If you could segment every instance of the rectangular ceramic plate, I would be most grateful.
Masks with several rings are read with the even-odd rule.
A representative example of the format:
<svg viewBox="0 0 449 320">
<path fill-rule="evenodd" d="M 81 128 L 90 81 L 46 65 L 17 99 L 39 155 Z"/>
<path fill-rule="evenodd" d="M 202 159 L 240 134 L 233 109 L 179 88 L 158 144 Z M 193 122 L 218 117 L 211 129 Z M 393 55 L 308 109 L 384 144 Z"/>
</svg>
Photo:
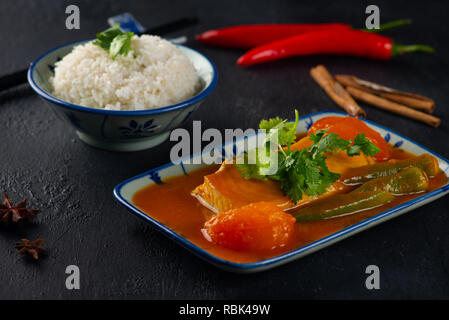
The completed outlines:
<svg viewBox="0 0 449 320">
<path fill-rule="evenodd" d="M 157 229 L 205 260 L 219 267 L 229 271 L 249 273 L 266 270 L 300 258 L 369 228 L 435 200 L 441 197 L 449 192 L 449 183 L 431 192 L 406 202 L 321 239 L 287 253 L 262 261 L 251 263 L 236 263 L 222 259 L 211 254 L 183 237 L 168 227 L 149 216 L 135 206 L 132 202 L 133 195 L 139 190 L 149 185 L 160 183 L 171 177 L 182 175 L 186 175 L 190 172 L 206 165 L 178 164 L 169 163 L 129 179 L 116 186 L 114 190 L 114 195 L 118 201 L 134 214 L 151 224 Z M 417 155 L 429 153 L 438 159 L 440 168 L 448 175 L 449 169 L 449 164 L 448 160 L 413 141 L 391 130 L 367 120 L 363 120 L 366 124 L 381 134 L 387 142 Z M 347 114 L 340 112 L 319 112 L 302 117 L 299 122 L 298 132 L 304 132 L 319 119 L 330 116 L 343 116 Z M 243 139 L 256 139 L 255 135 L 244 138 L 240 138 L 236 141 L 223 144 L 222 150 L 228 157 L 240 153 Z M 198 154 L 188 159 L 202 158 Z"/>
</svg>

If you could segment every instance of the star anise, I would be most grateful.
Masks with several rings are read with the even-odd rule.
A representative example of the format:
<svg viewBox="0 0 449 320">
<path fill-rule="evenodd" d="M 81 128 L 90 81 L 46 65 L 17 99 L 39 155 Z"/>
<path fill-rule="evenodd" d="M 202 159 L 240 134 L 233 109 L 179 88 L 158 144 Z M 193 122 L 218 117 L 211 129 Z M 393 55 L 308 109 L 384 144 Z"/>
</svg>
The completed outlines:
<svg viewBox="0 0 449 320">
<path fill-rule="evenodd" d="M 11 200 L 5 192 L 4 195 L 4 199 L 2 203 L 0 203 L 0 222 L 1 222 L 7 225 L 11 223 L 16 224 L 22 221 L 29 220 L 35 217 L 36 213 L 40 211 L 39 209 L 33 209 L 27 208 L 27 199 L 25 199 L 16 205 L 13 204 Z"/>
<path fill-rule="evenodd" d="M 15 243 L 15 247 L 21 255 L 26 253 L 32 256 L 35 260 L 39 260 L 39 254 L 45 252 L 45 249 L 40 246 L 47 240 L 42 239 L 38 239 L 34 241 L 31 241 L 27 239 L 21 239 L 21 242 Z"/>
</svg>

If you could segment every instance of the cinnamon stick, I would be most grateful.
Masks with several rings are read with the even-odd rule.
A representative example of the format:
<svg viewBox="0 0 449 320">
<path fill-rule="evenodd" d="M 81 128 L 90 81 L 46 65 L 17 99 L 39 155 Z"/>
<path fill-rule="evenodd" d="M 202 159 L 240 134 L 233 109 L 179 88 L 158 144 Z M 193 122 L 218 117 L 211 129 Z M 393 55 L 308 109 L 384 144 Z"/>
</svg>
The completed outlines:
<svg viewBox="0 0 449 320">
<path fill-rule="evenodd" d="M 394 102 L 359 89 L 351 86 L 347 86 L 347 91 L 356 99 L 364 102 L 379 108 L 385 110 L 425 123 L 435 128 L 439 126 L 441 122 L 439 118 L 417 110 L 409 108 L 407 106 Z"/>
<path fill-rule="evenodd" d="M 417 98 L 408 96 L 395 93 L 382 93 L 381 96 L 388 99 L 408 106 L 415 109 L 431 114 L 434 112 L 435 103 L 433 101 L 429 101 L 418 99 Z"/>
<path fill-rule="evenodd" d="M 360 79 L 354 76 L 348 75 L 336 75 L 335 78 L 339 83 L 346 87 L 349 86 L 386 98 L 415 109 L 432 114 L 435 106 L 435 102 L 431 99 L 424 96 L 412 93 L 404 92 L 400 91 L 387 87 L 368 81 Z"/>
<path fill-rule="evenodd" d="M 317 82 L 333 101 L 341 107 L 348 113 L 354 116 L 366 117 L 366 113 L 356 102 L 351 96 L 344 88 L 341 84 L 335 81 L 327 70 L 323 65 L 319 65 L 311 69 L 310 73 L 313 79 Z"/>
</svg>

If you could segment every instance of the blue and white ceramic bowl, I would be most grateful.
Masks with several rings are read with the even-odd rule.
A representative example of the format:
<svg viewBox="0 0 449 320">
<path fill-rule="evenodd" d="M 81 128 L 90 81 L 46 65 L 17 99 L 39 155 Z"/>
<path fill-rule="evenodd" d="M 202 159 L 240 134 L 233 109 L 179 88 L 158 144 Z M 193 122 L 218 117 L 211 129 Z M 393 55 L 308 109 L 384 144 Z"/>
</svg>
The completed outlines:
<svg viewBox="0 0 449 320">
<path fill-rule="evenodd" d="M 192 49 L 179 45 L 177 46 L 189 59 L 198 73 L 202 86 L 201 91 L 192 98 L 177 104 L 154 109 L 135 111 L 118 111 L 89 108 L 69 103 L 54 97 L 51 93 L 49 80 L 54 74 L 54 66 L 57 61 L 72 51 L 73 47 L 88 41 L 81 41 L 56 48 L 39 57 L 30 67 L 28 71 L 28 80 L 32 88 L 40 97 L 49 102 L 50 106 L 57 116 L 70 124 L 76 131 L 81 140 L 90 145 L 101 148 L 117 151 L 137 151 L 153 147 L 165 141 L 170 136 L 170 131 L 184 123 L 199 106 L 204 99 L 212 92 L 216 85 L 218 76 L 214 64 L 202 54 Z"/>
</svg>

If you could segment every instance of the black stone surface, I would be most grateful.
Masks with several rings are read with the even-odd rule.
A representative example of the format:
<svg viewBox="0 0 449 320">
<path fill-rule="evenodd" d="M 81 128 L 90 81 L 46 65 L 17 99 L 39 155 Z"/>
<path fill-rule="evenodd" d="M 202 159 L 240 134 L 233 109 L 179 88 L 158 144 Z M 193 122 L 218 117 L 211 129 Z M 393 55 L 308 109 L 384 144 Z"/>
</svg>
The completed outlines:
<svg viewBox="0 0 449 320">
<path fill-rule="evenodd" d="M 0 191 L 7 191 L 15 202 L 27 196 L 31 205 L 43 210 L 34 223 L 18 230 L 0 229 L 0 298 L 107 298 L 198 299 L 247 298 L 304 299 L 361 299 L 449 298 L 449 198 L 444 198 L 290 264 L 259 274 L 241 275 L 224 272 L 204 262 L 130 214 L 113 199 L 112 188 L 125 179 L 169 161 L 171 143 L 167 142 L 155 149 L 136 153 L 115 153 L 91 148 L 78 140 L 71 128 L 56 118 L 45 103 L 25 85 L 0 94 Z M 203 128 L 255 128 L 260 118 L 273 116 L 290 117 L 295 106 L 303 113 L 338 109 L 309 76 L 309 69 L 319 63 L 325 64 L 332 73 L 350 73 L 400 89 L 418 93 L 434 98 L 437 104 L 436 113 L 444 122 L 437 129 L 366 106 L 369 119 L 394 129 L 445 156 L 449 156 L 449 83 L 448 6 L 446 1 L 377 1 L 383 22 L 401 18 L 413 18 L 413 25 L 387 33 L 402 43 L 425 43 L 434 46 L 438 52 L 434 55 L 416 54 L 385 62 L 339 57 L 316 57 L 294 58 L 248 69 L 239 68 L 234 64 L 242 51 L 211 48 L 195 43 L 192 36 L 201 31 L 235 24 L 281 22 L 346 22 L 358 27 L 364 26 L 366 2 L 354 1 L 174 1 L 57 1 L 1 0 L 0 5 L 0 74 L 19 70 L 47 50 L 62 44 L 92 37 L 97 31 L 105 29 L 108 17 L 128 10 L 149 27 L 194 14 L 202 20 L 198 26 L 169 36 L 185 34 L 190 38 L 188 45 L 201 51 L 216 63 L 220 77 L 218 87 L 194 115 L 194 120 L 202 120 Z M 37 263 L 16 254 L 13 243 L 23 237 L 47 239 L 48 256 Z M 65 6 L 76 3 L 81 8 L 81 31 L 65 30 Z M 381 290 L 369 291 L 365 288 L 365 267 L 371 264 L 379 265 L 381 273 Z M 81 290 L 68 291 L 65 287 L 65 267 L 72 264 L 79 266 L 81 273 Z"/>
</svg>

